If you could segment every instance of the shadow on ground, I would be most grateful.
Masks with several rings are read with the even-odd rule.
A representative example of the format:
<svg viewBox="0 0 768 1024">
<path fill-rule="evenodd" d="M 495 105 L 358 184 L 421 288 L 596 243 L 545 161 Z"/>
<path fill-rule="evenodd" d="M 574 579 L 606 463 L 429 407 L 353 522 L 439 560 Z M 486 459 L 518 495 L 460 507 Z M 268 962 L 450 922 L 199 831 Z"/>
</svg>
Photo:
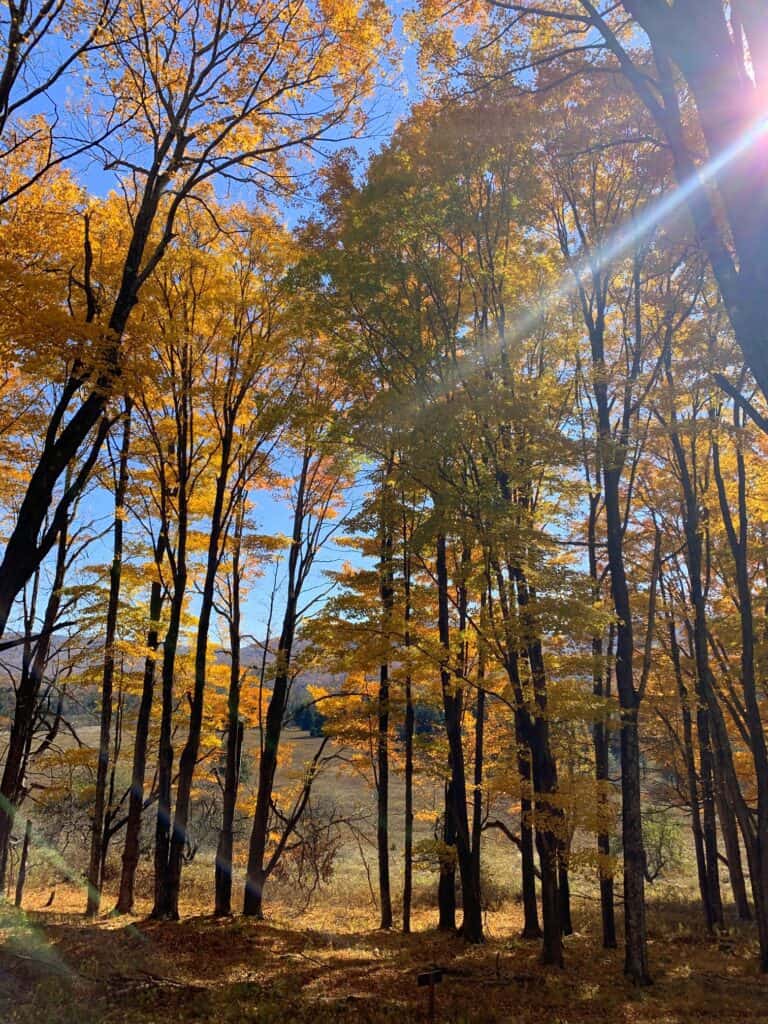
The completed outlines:
<svg viewBox="0 0 768 1024">
<path fill-rule="evenodd" d="M 537 964 L 538 945 L 524 942 L 494 918 L 492 939 L 484 947 L 468 947 L 455 937 L 424 930 L 407 937 L 395 932 L 365 931 L 338 932 L 241 919 L 188 918 L 180 923 L 114 919 L 87 924 L 81 916 L 5 912 L 0 953 L 0 1019 L 9 1024 L 154 1024 L 159 1021 L 258 1024 L 311 1021 L 315 1024 L 426 1021 L 426 993 L 416 985 L 417 973 L 435 964 L 443 968 L 444 980 L 437 993 L 437 1020 L 454 1024 L 513 1022 L 519 1024 L 573 1024 L 609 1020 L 614 1024 L 687 1024 L 707 1020 L 728 1024 L 768 1021 L 768 982 L 757 973 L 753 931 L 747 926 L 712 939 L 700 929 L 692 906 L 671 904 L 651 920 L 650 951 L 656 982 L 649 990 L 636 991 L 622 979 L 620 951 L 604 951 L 595 942 L 594 921 L 566 942 L 567 969 L 546 972 Z"/>
</svg>

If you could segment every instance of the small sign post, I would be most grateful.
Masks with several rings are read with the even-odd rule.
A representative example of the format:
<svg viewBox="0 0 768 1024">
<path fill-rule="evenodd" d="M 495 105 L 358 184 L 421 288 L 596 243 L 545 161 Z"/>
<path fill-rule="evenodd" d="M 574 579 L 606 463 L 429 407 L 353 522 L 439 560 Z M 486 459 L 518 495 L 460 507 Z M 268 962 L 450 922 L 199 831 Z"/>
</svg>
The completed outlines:
<svg viewBox="0 0 768 1024">
<path fill-rule="evenodd" d="M 442 982 L 443 978 L 442 970 L 438 968 L 434 968 L 418 975 L 418 987 L 429 986 L 428 1019 L 432 1024 L 435 1020 L 435 985 Z"/>
</svg>

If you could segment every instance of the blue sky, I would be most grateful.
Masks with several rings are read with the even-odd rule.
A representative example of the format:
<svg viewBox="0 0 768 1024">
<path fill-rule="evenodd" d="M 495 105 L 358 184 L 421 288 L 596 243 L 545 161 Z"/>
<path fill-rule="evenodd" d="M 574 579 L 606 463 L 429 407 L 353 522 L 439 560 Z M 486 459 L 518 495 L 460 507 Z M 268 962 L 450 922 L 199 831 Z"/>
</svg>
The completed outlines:
<svg viewBox="0 0 768 1024">
<path fill-rule="evenodd" d="M 398 121 L 404 117 L 419 95 L 419 87 L 415 48 L 406 41 L 402 25 L 402 15 L 407 9 L 406 5 L 395 3 L 395 35 L 402 52 L 402 63 L 389 85 L 379 90 L 371 103 L 369 127 L 363 137 L 352 141 L 341 134 L 337 143 L 332 138 L 323 147 L 327 153 L 337 148 L 354 146 L 364 167 L 365 159 L 386 143 Z M 291 510 L 289 504 L 276 495 L 258 491 L 254 496 L 259 533 L 284 534 L 291 532 Z M 119 184 L 115 173 L 105 171 L 97 157 L 85 155 L 68 166 L 92 195 L 103 196 Z M 244 631 L 258 637 L 264 635 L 273 576 L 269 569 L 260 581 L 254 585 L 247 602 Z M 318 557 L 315 569 L 307 584 L 309 598 L 322 593 L 327 585 L 323 570 L 339 568 L 344 561 L 358 561 L 360 556 L 331 542 Z M 48 110 L 52 101 L 62 111 L 77 111 L 83 100 L 86 87 L 75 71 L 57 85 L 52 96 L 36 104 L 37 109 Z M 311 185 L 316 178 L 313 165 L 298 165 L 307 180 L 308 188 L 293 200 L 277 204 L 287 225 L 293 226 L 313 211 L 314 201 Z M 112 496 L 106 491 L 97 491 L 88 497 L 88 513 L 106 527 L 112 515 Z M 108 534 L 89 549 L 87 560 L 90 564 L 109 561 L 112 538 Z M 359 503 L 366 489 L 362 478 L 360 484 L 352 488 L 349 497 L 351 507 Z M 247 202 L 250 196 L 244 186 L 238 186 L 236 192 L 229 191 L 230 198 Z M 142 532 L 135 524 L 129 531 L 139 536 Z M 279 617 L 281 602 L 278 598 L 276 609 Z M 278 571 L 278 580 L 282 580 L 283 572 Z"/>
</svg>

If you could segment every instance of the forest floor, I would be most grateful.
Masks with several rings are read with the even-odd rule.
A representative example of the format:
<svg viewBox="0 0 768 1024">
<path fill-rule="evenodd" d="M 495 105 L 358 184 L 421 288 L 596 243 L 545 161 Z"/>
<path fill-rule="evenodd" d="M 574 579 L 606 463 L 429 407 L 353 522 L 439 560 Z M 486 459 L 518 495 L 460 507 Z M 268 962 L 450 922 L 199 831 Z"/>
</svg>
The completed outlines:
<svg viewBox="0 0 768 1024">
<path fill-rule="evenodd" d="M 268 921 L 217 920 L 188 905 L 181 923 L 160 923 L 141 918 L 106 918 L 91 924 L 82 917 L 82 892 L 58 889 L 55 910 L 42 908 L 49 891 L 28 892 L 26 913 L 0 907 L 0 1020 L 9 1024 L 139 1024 L 203 1022 L 214 1024 L 276 1024 L 280 1022 L 418 1022 L 427 1020 L 427 990 L 417 986 L 417 974 L 436 965 L 443 969 L 443 982 L 436 988 L 436 1022 L 575 1024 L 606 1021 L 615 1024 L 668 1024 L 768 1022 L 768 980 L 757 972 L 755 930 L 749 925 L 734 927 L 717 937 L 708 937 L 699 923 L 700 909 L 685 902 L 653 902 L 650 907 L 649 950 L 655 984 L 638 991 L 622 978 L 622 951 L 602 951 L 593 907 L 574 905 L 577 932 L 566 940 L 566 969 L 546 970 L 538 964 L 539 944 L 520 940 L 521 910 L 514 900 L 486 917 L 488 941 L 479 948 L 432 930 L 434 911 L 418 909 L 412 936 L 374 930 L 370 905 L 340 894 L 301 914 L 282 904 L 271 905 Z"/>
</svg>

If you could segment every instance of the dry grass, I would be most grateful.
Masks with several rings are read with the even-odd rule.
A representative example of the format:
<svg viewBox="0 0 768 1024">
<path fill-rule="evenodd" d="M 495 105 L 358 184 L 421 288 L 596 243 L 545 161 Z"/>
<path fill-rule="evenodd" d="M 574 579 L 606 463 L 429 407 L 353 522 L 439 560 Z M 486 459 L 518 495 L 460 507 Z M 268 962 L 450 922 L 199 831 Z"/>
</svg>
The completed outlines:
<svg viewBox="0 0 768 1024">
<path fill-rule="evenodd" d="M 426 1020 L 426 995 L 416 984 L 416 972 L 437 963 L 446 975 L 437 993 L 439 1022 L 518 1022 L 522 1024 L 578 1024 L 602 1020 L 624 1024 L 685 1024 L 709 1020 L 727 1024 L 768 1020 L 768 981 L 757 974 L 754 930 L 745 926 L 713 940 L 700 928 L 698 908 L 686 902 L 652 903 L 650 948 L 655 984 L 648 990 L 635 990 L 623 980 L 621 952 L 603 952 L 595 938 L 599 931 L 591 903 L 575 906 L 577 933 L 566 942 L 566 970 L 544 971 L 538 963 L 538 946 L 516 938 L 521 926 L 519 905 L 512 903 L 487 916 L 488 943 L 479 949 L 433 931 L 434 913 L 417 911 L 413 936 L 373 930 L 374 914 L 363 893 L 335 891 L 301 917 L 285 903 L 273 904 L 267 923 L 241 919 L 222 921 L 200 914 L 201 907 L 188 902 L 181 924 L 108 918 L 91 925 L 82 919 L 82 893 L 70 888 L 57 892 L 57 913 L 38 909 L 48 891 L 30 893 L 28 914 L 18 917 L 8 910 L 3 921 L 4 948 L 0 953 L 0 1019 L 9 1024 L 97 1024 L 176 1022 L 357 1022 Z"/>
<path fill-rule="evenodd" d="M 567 939 L 564 971 L 545 970 L 538 964 L 539 944 L 520 941 L 519 862 L 513 847 L 491 832 L 484 841 L 484 864 L 495 893 L 486 919 L 487 943 L 480 949 L 434 931 L 434 875 L 418 873 L 413 935 L 378 931 L 364 864 L 353 842 L 344 842 L 333 881 L 310 910 L 302 911 L 291 882 L 269 884 L 267 922 L 238 919 L 222 921 L 210 917 L 213 874 L 210 851 L 204 851 L 184 872 L 183 922 L 176 924 L 149 922 L 150 898 L 139 899 L 136 917 L 85 922 L 83 890 L 61 882 L 62 873 L 37 849 L 25 900 L 25 915 L 0 906 L 0 1024 L 192 1024 L 233 1024 L 411 1022 L 426 1021 L 426 992 L 416 986 L 416 973 L 436 964 L 444 969 L 444 981 L 437 991 L 437 1021 L 447 1024 L 510 1022 L 517 1024 L 693 1024 L 705 1020 L 721 1024 L 768 1023 L 768 980 L 758 974 L 756 937 L 753 926 L 736 926 L 717 939 L 706 935 L 697 903 L 690 851 L 668 880 L 649 887 L 650 955 L 655 984 L 642 992 L 624 982 L 621 951 L 602 951 L 593 879 L 573 878 L 575 934 Z M 346 807 L 371 805 L 371 793 L 359 778 L 329 773 L 318 787 L 318 795 Z M 392 813 L 393 892 L 401 890 L 401 787 L 394 786 Z M 443 792 L 426 785 L 419 795 L 422 809 L 439 808 Z M 314 742 L 296 735 L 293 746 L 293 764 L 303 764 Z M 150 893 L 150 865 L 142 865 L 138 885 Z M 364 843 L 364 851 L 375 879 L 375 850 Z M 236 903 L 242 886 L 242 864 L 235 884 Z M 115 892 L 105 894 L 104 908 L 113 906 Z M 420 823 L 420 835 L 430 836 L 429 822 Z M 54 905 L 44 907 L 55 883 Z"/>
</svg>

